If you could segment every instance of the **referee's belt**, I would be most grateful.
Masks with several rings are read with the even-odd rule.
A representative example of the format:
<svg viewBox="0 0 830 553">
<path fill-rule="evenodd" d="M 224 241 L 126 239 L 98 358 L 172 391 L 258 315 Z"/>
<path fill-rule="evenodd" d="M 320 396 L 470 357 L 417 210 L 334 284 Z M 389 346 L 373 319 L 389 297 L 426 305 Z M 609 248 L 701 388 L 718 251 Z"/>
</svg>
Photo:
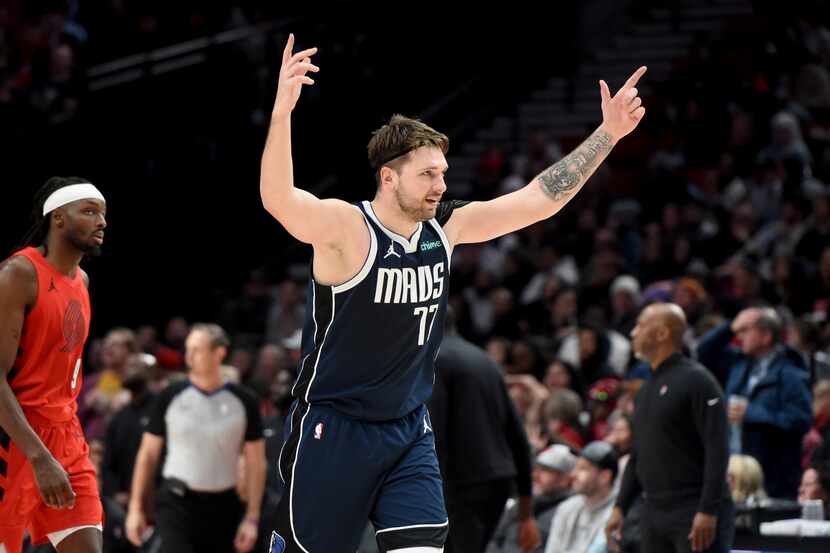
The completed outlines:
<svg viewBox="0 0 830 553">
<path fill-rule="evenodd" d="M 162 486 L 173 495 L 183 498 L 187 497 L 194 498 L 212 498 L 237 493 L 234 487 L 228 488 L 224 490 L 214 491 L 200 491 L 194 490 L 188 487 L 187 483 L 182 480 L 175 478 L 164 478 Z"/>
</svg>

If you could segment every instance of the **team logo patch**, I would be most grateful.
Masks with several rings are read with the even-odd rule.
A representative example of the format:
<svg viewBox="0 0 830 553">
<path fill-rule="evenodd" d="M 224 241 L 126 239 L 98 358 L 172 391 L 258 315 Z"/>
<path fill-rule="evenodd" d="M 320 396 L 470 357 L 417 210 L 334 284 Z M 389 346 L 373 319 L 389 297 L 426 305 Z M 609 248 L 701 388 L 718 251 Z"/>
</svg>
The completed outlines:
<svg viewBox="0 0 830 553">
<path fill-rule="evenodd" d="M 276 531 L 272 531 L 272 534 L 269 547 L 269 553 L 283 553 L 286 548 L 286 542 Z"/>
<path fill-rule="evenodd" d="M 65 342 L 60 351 L 65 353 L 73 351 L 81 344 L 85 330 L 85 322 L 80 302 L 73 300 L 69 302 L 64 315 L 64 319 L 62 328 Z"/>
<path fill-rule="evenodd" d="M 659 392 L 661 396 L 665 395 L 668 389 L 668 387 L 667 385 L 663 385 L 660 389 L 661 390 Z"/>
<path fill-rule="evenodd" d="M 321 439 L 323 434 L 324 426 L 322 422 L 320 422 L 315 426 L 314 433 L 314 438 L 318 440 L 320 440 Z"/>
</svg>

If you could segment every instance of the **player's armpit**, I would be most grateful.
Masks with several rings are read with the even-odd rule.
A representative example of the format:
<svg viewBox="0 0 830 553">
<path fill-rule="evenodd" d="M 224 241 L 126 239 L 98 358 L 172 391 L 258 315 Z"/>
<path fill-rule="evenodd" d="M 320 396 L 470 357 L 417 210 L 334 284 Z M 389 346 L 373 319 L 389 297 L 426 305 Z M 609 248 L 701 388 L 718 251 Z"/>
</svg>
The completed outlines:
<svg viewBox="0 0 830 553">
<path fill-rule="evenodd" d="M 346 202 L 336 199 L 320 199 L 305 190 L 295 188 L 282 197 L 281 201 L 270 205 L 266 205 L 266 209 L 276 218 L 291 235 L 300 241 L 317 247 L 328 246 L 335 247 L 353 239 L 356 233 L 365 233 L 366 226 L 358 208 Z"/>
</svg>

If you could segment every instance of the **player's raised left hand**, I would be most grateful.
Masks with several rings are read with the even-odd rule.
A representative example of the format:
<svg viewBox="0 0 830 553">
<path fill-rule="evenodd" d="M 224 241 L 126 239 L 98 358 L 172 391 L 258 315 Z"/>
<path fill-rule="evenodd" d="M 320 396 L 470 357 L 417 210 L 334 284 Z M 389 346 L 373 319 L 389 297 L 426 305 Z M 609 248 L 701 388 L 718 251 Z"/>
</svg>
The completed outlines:
<svg viewBox="0 0 830 553">
<path fill-rule="evenodd" d="M 276 118 L 281 118 L 290 114 L 296 106 L 303 85 L 312 85 L 315 81 L 307 74 L 311 72 L 318 72 L 320 68 L 311 62 L 311 56 L 317 53 L 316 47 L 303 50 L 297 53 L 293 53 L 294 41 L 294 35 L 290 34 L 283 53 L 276 98 L 272 114 Z"/>
<path fill-rule="evenodd" d="M 644 65 L 636 70 L 615 95 L 611 96 L 607 83 L 603 80 L 599 81 L 601 97 L 601 106 L 603 117 L 602 128 L 611 135 L 614 141 L 618 141 L 626 135 L 633 131 L 645 115 L 645 111 L 636 85 L 647 69 Z"/>
</svg>

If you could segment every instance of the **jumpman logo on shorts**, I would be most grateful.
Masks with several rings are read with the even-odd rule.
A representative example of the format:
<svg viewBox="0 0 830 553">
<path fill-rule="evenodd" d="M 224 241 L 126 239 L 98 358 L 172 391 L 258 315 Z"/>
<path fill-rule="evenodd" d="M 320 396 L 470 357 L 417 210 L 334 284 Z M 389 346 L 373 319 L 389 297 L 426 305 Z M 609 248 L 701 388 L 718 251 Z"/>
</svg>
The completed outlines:
<svg viewBox="0 0 830 553">
<path fill-rule="evenodd" d="M 425 435 L 428 431 L 432 433 L 432 429 L 429 424 L 427 419 L 427 415 L 424 415 L 424 428 L 423 432 Z"/>
<path fill-rule="evenodd" d="M 384 257 L 384 259 L 392 255 L 396 256 L 399 258 L 402 256 L 396 252 L 394 248 L 394 242 L 391 242 L 389 248 Z"/>
</svg>

